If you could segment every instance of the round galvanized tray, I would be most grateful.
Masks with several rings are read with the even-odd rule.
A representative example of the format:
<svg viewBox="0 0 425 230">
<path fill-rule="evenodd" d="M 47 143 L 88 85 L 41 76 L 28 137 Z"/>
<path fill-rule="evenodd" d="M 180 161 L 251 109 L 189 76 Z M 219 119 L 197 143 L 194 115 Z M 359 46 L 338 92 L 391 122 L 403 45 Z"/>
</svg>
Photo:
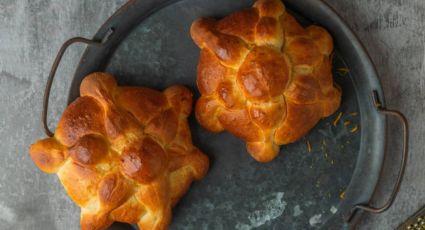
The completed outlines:
<svg viewBox="0 0 425 230">
<path fill-rule="evenodd" d="M 206 178 L 193 184 L 189 191 L 175 208 L 171 229 L 304 229 L 311 228 L 336 229 L 351 227 L 359 215 L 357 208 L 379 213 L 389 207 L 396 194 L 403 170 L 402 169 L 394 191 L 386 207 L 375 209 L 367 206 L 372 196 L 378 180 L 384 157 L 385 129 L 385 116 L 379 112 L 401 114 L 384 109 L 382 90 L 370 59 L 354 35 L 334 12 L 322 2 L 317 0 L 284 0 L 288 10 L 304 25 L 317 24 L 327 28 L 335 40 L 334 69 L 334 79 L 343 89 L 342 105 L 335 114 L 323 120 L 303 138 L 294 144 L 282 146 L 280 156 L 268 164 L 258 163 L 247 154 L 243 142 L 228 133 L 212 134 L 198 125 L 192 114 L 190 120 L 193 142 L 212 159 L 210 170 Z M 48 98 L 53 77 L 61 57 L 68 46 L 75 42 L 81 42 L 89 44 L 76 71 L 70 90 L 69 103 L 79 97 L 79 85 L 84 76 L 95 71 L 106 71 L 112 73 L 121 85 L 135 85 L 146 86 L 161 90 L 173 84 L 184 84 L 193 91 L 196 99 L 199 95 L 196 85 L 196 68 L 200 51 L 190 39 L 189 29 L 193 20 L 201 16 L 222 17 L 234 11 L 251 6 L 254 1 L 248 0 L 233 1 L 225 0 L 183 0 L 177 1 L 155 0 L 130 1 L 120 9 L 102 26 L 93 39 L 73 38 L 64 44 L 55 62 L 47 85 L 43 115 L 44 126 L 47 134 L 51 135 L 46 124 Z M 128 229 L 123 225 L 115 225 L 113 229 Z"/>
</svg>

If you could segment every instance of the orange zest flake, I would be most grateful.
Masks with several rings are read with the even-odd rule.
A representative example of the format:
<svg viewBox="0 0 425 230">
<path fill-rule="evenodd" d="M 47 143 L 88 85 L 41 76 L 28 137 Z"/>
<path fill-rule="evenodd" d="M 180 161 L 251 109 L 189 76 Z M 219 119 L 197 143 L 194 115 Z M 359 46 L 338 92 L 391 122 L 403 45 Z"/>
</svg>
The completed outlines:
<svg viewBox="0 0 425 230">
<path fill-rule="evenodd" d="M 336 118 L 333 122 L 333 126 L 336 127 L 337 124 L 340 120 L 342 116 L 342 112 L 340 112 L 337 116 Z"/>
<path fill-rule="evenodd" d="M 326 151 L 324 154 L 325 159 L 328 159 L 328 155 Z"/>
<path fill-rule="evenodd" d="M 353 112 L 349 114 L 352 116 L 357 116 L 359 114 L 357 112 Z"/>
<path fill-rule="evenodd" d="M 353 133 L 357 132 L 358 130 L 358 126 L 357 125 L 351 129 L 350 132 Z"/>
<path fill-rule="evenodd" d="M 342 192 L 341 192 L 339 196 L 341 200 L 344 200 L 345 198 L 345 191 L 344 191 Z"/>
<path fill-rule="evenodd" d="M 307 143 L 307 149 L 310 154 L 312 152 L 312 148 L 310 143 L 307 139 L 306 145 Z"/>
<path fill-rule="evenodd" d="M 351 71 L 347 68 L 338 68 L 337 71 L 338 74 L 342 76 L 348 75 L 347 74 Z"/>
<path fill-rule="evenodd" d="M 351 124 L 351 121 L 347 120 L 345 121 L 344 122 L 344 126 L 347 126 Z"/>
</svg>

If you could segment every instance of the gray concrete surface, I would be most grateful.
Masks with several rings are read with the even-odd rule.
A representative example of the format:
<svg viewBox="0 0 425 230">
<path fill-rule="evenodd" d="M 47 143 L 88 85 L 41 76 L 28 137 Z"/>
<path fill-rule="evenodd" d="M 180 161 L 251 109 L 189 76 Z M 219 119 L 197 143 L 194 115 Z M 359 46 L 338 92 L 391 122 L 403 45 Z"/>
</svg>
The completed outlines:
<svg viewBox="0 0 425 230">
<path fill-rule="evenodd" d="M 59 47 L 66 39 L 76 35 L 90 37 L 97 29 L 125 0 L 93 1 L 70 0 L 66 1 L 36 0 L 0 0 L 0 191 L 0 229 L 78 229 L 79 211 L 66 195 L 56 177 L 41 173 L 33 164 L 27 153 L 28 145 L 43 135 L 39 122 L 42 93 L 49 69 Z M 425 0 L 371 0 L 367 1 L 335 0 L 326 0 L 354 30 L 369 52 L 377 68 L 384 90 L 388 107 L 404 111 L 410 122 L 410 154 L 407 171 L 398 197 L 390 210 L 380 215 L 365 215 L 357 229 L 393 229 L 408 216 L 425 204 L 425 163 L 423 138 L 425 134 L 424 112 L 425 108 Z M 51 126 L 56 123 L 65 106 L 67 94 L 67 86 L 77 63 L 83 47 L 74 47 L 67 53 L 58 73 L 51 102 Z M 401 136 L 397 122 L 389 122 L 389 151 L 383 177 L 375 196 L 376 204 L 382 203 L 390 192 L 398 167 L 400 146 L 399 141 Z"/>
</svg>

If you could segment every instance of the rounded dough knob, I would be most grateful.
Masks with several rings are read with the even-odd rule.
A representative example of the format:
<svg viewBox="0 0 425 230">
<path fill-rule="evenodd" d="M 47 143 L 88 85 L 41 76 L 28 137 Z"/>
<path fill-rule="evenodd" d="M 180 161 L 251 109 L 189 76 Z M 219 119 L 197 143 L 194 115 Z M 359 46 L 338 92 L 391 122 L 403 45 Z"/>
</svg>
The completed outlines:
<svg viewBox="0 0 425 230">
<path fill-rule="evenodd" d="M 140 183 L 144 184 L 148 183 L 152 181 L 159 175 L 164 171 L 164 166 L 167 165 L 166 160 L 166 156 L 164 151 L 160 145 L 150 138 L 148 137 L 143 140 L 142 145 L 137 148 L 130 148 L 124 151 L 121 157 L 121 164 L 122 170 L 126 175 Z"/>
</svg>

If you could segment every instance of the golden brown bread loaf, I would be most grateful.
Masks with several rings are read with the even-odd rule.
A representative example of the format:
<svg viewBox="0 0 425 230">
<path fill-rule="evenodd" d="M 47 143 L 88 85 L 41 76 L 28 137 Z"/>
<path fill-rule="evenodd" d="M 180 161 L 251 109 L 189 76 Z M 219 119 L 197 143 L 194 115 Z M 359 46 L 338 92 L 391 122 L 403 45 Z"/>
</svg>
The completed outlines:
<svg viewBox="0 0 425 230">
<path fill-rule="evenodd" d="M 294 142 L 303 136 L 322 118 L 334 113 L 340 105 L 341 93 L 340 87 L 334 84 L 331 71 L 333 43 L 331 36 L 325 29 L 314 25 L 304 28 L 288 13 L 280 0 L 258 0 L 252 8 L 236 12 L 218 21 L 208 18 L 197 19 L 191 26 L 191 36 L 201 50 L 197 73 L 197 84 L 202 96 L 196 103 L 196 116 L 201 125 L 213 132 L 228 131 L 246 141 L 247 150 L 258 162 L 269 162 L 277 156 L 280 145 Z"/>
<path fill-rule="evenodd" d="M 113 77 L 105 73 L 95 73 L 86 77 L 81 84 L 80 91 L 81 96 L 67 107 L 60 120 L 54 136 L 37 142 L 30 147 L 30 155 L 37 166 L 46 173 L 56 173 L 68 194 L 81 208 L 81 229 L 86 230 L 106 229 L 114 221 L 136 223 L 141 229 L 158 230 L 166 229 L 171 220 L 171 209 L 188 189 L 192 181 L 202 179 L 207 172 L 209 163 L 207 156 L 192 145 L 190 130 L 186 119 L 191 112 L 192 93 L 183 86 L 172 86 L 162 93 L 148 88 L 138 87 L 118 87 Z"/>
</svg>

